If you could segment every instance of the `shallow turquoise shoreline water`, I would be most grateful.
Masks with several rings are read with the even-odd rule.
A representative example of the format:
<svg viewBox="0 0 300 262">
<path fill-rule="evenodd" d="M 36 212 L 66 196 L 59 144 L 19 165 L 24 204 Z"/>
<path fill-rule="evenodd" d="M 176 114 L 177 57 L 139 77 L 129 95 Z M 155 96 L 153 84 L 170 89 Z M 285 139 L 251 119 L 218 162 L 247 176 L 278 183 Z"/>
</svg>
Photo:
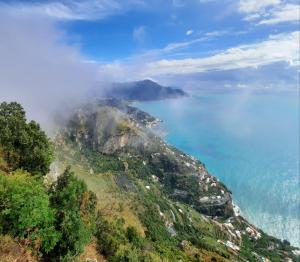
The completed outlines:
<svg viewBox="0 0 300 262">
<path fill-rule="evenodd" d="M 163 120 L 163 127 L 167 134 L 165 138 L 169 143 L 198 158 L 204 163 L 210 172 L 221 179 L 233 192 L 234 201 L 240 206 L 242 213 L 251 222 L 260 227 L 267 232 L 282 239 L 286 239 L 296 246 L 300 246 L 300 195 L 299 164 L 299 94 L 252 94 L 242 93 L 195 94 L 188 98 L 140 103 L 136 103 L 138 107 Z"/>
</svg>

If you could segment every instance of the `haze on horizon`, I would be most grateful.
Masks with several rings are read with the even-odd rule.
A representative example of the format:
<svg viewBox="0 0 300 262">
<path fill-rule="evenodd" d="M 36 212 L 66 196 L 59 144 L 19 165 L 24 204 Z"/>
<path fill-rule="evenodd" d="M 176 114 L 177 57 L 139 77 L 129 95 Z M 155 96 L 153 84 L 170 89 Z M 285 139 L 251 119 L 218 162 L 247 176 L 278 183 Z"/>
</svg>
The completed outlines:
<svg viewBox="0 0 300 262">
<path fill-rule="evenodd" d="M 139 80 L 145 78 L 154 79 L 162 84 L 191 89 L 243 90 L 294 91 L 299 92 L 299 3 L 294 0 L 226 0 L 221 2 L 216 0 L 192 0 L 188 1 L 178 0 L 159 1 L 135 0 L 124 1 L 116 0 L 54 0 L 44 1 L 0 0 L 0 33 L 1 37 L 0 52 L 0 84 L 1 100 L 16 100 L 24 104 L 31 117 L 46 123 L 44 113 L 57 109 L 59 105 L 70 104 L 85 97 L 89 90 L 107 88 L 109 82 Z"/>
<path fill-rule="evenodd" d="M 271 126 L 268 121 L 251 126 L 247 118 L 247 104 L 251 93 L 275 93 L 279 99 L 284 92 L 295 94 L 299 106 L 299 78 L 300 6 L 298 0 L 192 0 L 188 1 L 180 0 L 46 0 L 0 0 L 0 101 L 20 101 L 28 114 L 28 118 L 37 120 L 49 134 L 53 131 L 53 118 L 54 114 L 66 115 L 69 109 L 88 98 L 90 91 L 96 91 L 100 94 L 108 88 L 112 82 L 119 82 L 151 79 L 163 85 L 179 87 L 197 95 L 203 92 L 239 92 L 222 113 L 216 111 L 218 128 L 225 127 L 236 137 L 246 140 L 252 135 L 252 131 Z M 183 112 L 181 102 L 176 101 L 171 111 L 176 115 Z M 275 124 L 279 127 L 283 123 L 276 118 Z M 187 125 L 183 124 L 181 128 L 187 130 Z M 261 184 L 262 178 L 255 179 Z M 295 132 L 296 128 L 286 128 Z M 296 138 L 291 144 L 296 145 Z"/>
</svg>

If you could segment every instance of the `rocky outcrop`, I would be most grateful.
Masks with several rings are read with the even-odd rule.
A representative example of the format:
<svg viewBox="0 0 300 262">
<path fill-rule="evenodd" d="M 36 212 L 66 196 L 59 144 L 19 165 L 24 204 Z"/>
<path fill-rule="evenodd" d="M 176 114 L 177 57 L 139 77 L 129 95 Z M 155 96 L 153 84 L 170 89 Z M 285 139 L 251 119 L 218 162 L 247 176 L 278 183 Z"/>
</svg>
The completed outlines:
<svg viewBox="0 0 300 262">
<path fill-rule="evenodd" d="M 214 177 L 209 174 L 201 162 L 190 156 L 165 143 L 161 138 L 152 133 L 150 129 L 145 126 L 145 118 L 139 119 L 135 115 L 143 115 L 143 111 L 136 108 L 134 110 L 134 117 L 126 112 L 126 106 L 117 102 L 116 100 L 102 100 L 94 104 L 90 104 L 83 107 L 75 112 L 68 125 L 66 131 L 67 136 L 81 147 L 86 146 L 102 154 L 115 155 L 120 155 L 128 154 L 137 157 L 142 161 L 144 165 L 148 165 L 170 196 L 178 200 L 193 205 L 195 209 L 204 214 L 211 216 L 216 216 L 227 218 L 234 215 L 231 196 L 230 191 Z"/>
<path fill-rule="evenodd" d="M 235 259 L 229 261 L 267 261 L 268 257 L 275 261 L 297 261 L 299 251 L 288 244 L 266 234 L 243 218 L 237 211 L 237 207 L 233 205 L 231 193 L 222 182 L 208 172 L 203 163 L 191 156 L 169 145 L 151 131 L 145 124 L 149 118 L 147 114 L 124 102 L 113 99 L 105 99 L 82 107 L 75 112 L 64 130 L 67 141 L 74 148 L 86 158 L 87 162 L 88 174 L 94 176 L 106 176 L 108 172 L 114 179 L 116 186 L 123 192 L 133 197 L 134 204 L 138 200 L 142 208 L 138 209 L 143 213 L 150 207 L 148 200 L 154 205 L 154 213 L 158 213 L 164 227 L 171 238 L 181 238 L 180 248 L 192 252 L 198 244 L 203 249 L 213 250 L 220 255 Z M 195 243 L 194 234 L 199 237 Z M 214 243 L 213 247 L 210 243 Z"/>
</svg>

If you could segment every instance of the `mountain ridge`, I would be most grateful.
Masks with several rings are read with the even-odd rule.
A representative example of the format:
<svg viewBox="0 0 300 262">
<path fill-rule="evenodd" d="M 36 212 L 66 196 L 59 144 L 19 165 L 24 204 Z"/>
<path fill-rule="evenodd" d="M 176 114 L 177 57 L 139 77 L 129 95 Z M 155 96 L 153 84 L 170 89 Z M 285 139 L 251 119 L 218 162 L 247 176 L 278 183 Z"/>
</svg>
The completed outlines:
<svg viewBox="0 0 300 262">
<path fill-rule="evenodd" d="M 183 251 L 188 245 L 197 249 L 198 243 L 187 239 L 193 236 L 179 228 L 191 224 L 193 229 L 196 224 L 190 220 L 188 213 L 196 211 L 204 222 L 209 224 L 216 230 L 222 232 L 219 237 L 215 236 L 211 239 L 217 246 L 224 247 L 230 255 L 221 252 L 211 247 L 218 254 L 233 261 L 267 261 L 267 256 L 273 261 L 289 260 L 289 256 L 296 259 L 296 255 L 281 241 L 269 236 L 236 213 L 232 200 L 231 193 L 218 179 L 209 174 L 203 163 L 167 144 L 147 127 L 142 119 L 138 119 L 124 111 L 124 101 L 112 100 L 105 100 L 105 102 L 99 101 L 92 105 L 86 105 L 84 110 L 82 109 L 74 113 L 75 121 L 71 120 L 64 133 L 87 158 L 91 166 L 92 174 L 97 174 L 109 169 L 93 165 L 100 154 L 104 158 L 111 157 L 119 163 L 111 170 L 117 187 L 126 195 L 130 194 L 137 195 L 141 206 L 146 205 L 148 197 L 155 192 L 155 200 L 150 201 L 151 205 L 156 206 L 160 218 L 164 223 L 170 238 L 180 239 L 180 246 Z M 162 211 L 162 206 L 167 204 L 171 206 L 175 204 L 186 205 L 185 209 L 176 207 L 176 211 L 179 217 L 187 215 L 187 221 L 179 227 L 174 209 Z M 140 223 L 149 230 L 147 224 L 143 219 L 139 218 Z M 183 232 L 187 237 L 180 238 Z M 80 122 L 80 125 L 73 125 Z M 102 117 L 97 117 L 98 113 Z M 261 246 L 258 250 L 256 246 Z"/>
<path fill-rule="evenodd" d="M 163 86 L 149 79 L 145 79 L 145 80 L 129 82 L 121 83 L 114 83 L 109 90 L 105 92 L 105 96 L 115 98 L 133 101 L 148 101 L 164 99 L 177 98 L 188 96 L 188 94 L 181 89 L 177 88 L 167 87 L 169 86 Z"/>
<path fill-rule="evenodd" d="M 0 259 L 4 261 L 11 259 L 19 259 L 24 254 L 24 261 L 79 261 L 144 262 L 187 261 L 217 261 L 221 262 L 236 261 L 299 261 L 299 249 L 292 247 L 288 241 L 282 241 L 266 234 L 243 218 L 237 211 L 232 201 L 232 193 L 225 185 L 210 173 L 202 162 L 168 144 L 148 127 L 157 120 L 124 100 L 105 99 L 87 102 L 73 111 L 52 142 L 48 138 L 36 122 L 27 122 L 22 106 L 17 103 L 0 103 L 0 196 Z"/>
</svg>

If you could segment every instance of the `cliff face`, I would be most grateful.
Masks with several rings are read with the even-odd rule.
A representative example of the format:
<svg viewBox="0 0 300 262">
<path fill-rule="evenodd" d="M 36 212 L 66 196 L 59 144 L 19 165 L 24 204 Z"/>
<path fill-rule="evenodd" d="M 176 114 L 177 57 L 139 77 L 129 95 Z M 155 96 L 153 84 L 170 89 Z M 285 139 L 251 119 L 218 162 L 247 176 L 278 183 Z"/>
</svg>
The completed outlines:
<svg viewBox="0 0 300 262">
<path fill-rule="evenodd" d="M 87 146 L 100 153 L 111 155 L 117 155 L 122 156 L 127 154 L 131 154 L 142 159 L 146 163 L 155 171 L 160 181 L 164 185 L 170 196 L 186 203 L 194 205 L 197 210 L 207 215 L 227 218 L 233 215 L 232 199 L 229 190 L 214 177 L 210 175 L 201 162 L 176 149 L 165 143 L 162 139 L 151 132 L 146 126 L 144 118 L 136 118 L 121 111 L 115 106 L 109 106 L 100 102 L 98 105 L 90 105 L 77 111 L 73 116 L 68 126 L 68 136 L 82 146 Z"/>
<path fill-rule="evenodd" d="M 163 238 L 164 247 L 176 245 L 186 254 L 208 257 L 210 261 L 264 261 L 268 257 L 276 261 L 294 261 L 289 259 L 297 259 L 294 248 L 268 235 L 249 223 L 237 213 L 233 205 L 231 193 L 217 178 L 211 175 L 200 161 L 169 145 L 154 133 L 148 126 L 158 121 L 148 114 L 121 101 L 114 99 L 107 99 L 83 106 L 76 111 L 66 125 L 57 144 L 57 151 L 61 158 L 74 165 L 74 159 L 85 159 L 84 163 L 75 161 L 80 174 L 88 183 L 91 189 L 101 193 L 97 195 L 101 202 L 108 202 L 103 212 L 112 212 L 113 206 L 110 199 L 118 199 L 118 203 L 127 206 L 126 216 L 130 213 L 130 221 L 134 217 L 138 217 L 134 225 L 140 228 L 145 237 L 155 246 L 155 240 Z M 83 170 L 88 170 L 86 175 L 82 175 Z M 191 258 L 183 261 L 196 261 Z M 117 191 L 116 195 L 112 196 L 113 191 Z M 215 258 L 219 260 L 210 260 Z"/>
</svg>

